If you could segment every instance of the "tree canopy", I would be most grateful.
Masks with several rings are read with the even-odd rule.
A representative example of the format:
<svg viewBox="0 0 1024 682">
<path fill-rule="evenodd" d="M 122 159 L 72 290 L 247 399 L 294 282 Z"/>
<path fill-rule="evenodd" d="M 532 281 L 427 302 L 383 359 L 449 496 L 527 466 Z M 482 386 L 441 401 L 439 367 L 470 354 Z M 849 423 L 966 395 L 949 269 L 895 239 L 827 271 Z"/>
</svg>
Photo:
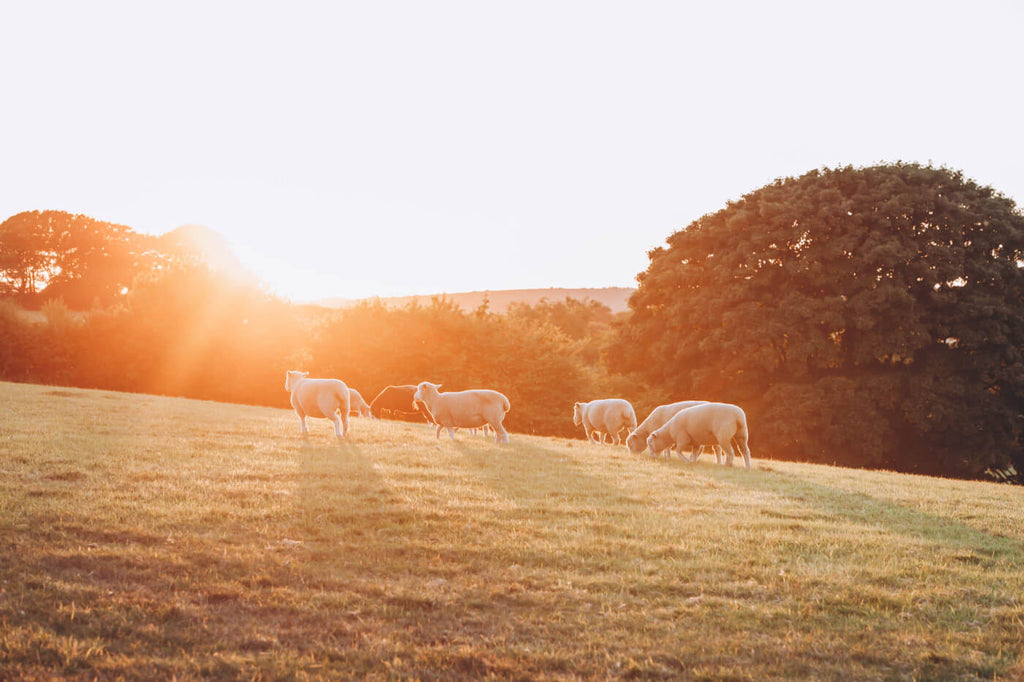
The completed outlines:
<svg viewBox="0 0 1024 682">
<path fill-rule="evenodd" d="M 152 268 L 152 239 L 135 233 L 131 228 L 61 211 L 24 211 L 0 223 L 0 295 L 12 296 L 24 304 L 35 305 L 44 300 L 62 298 L 71 308 L 84 309 L 94 306 L 108 306 L 125 295 L 137 273 Z"/>
<path fill-rule="evenodd" d="M 1023 472 L 1022 437 L 1024 402 L 1024 218 L 1011 200 L 950 170 L 909 164 L 813 171 L 798 178 L 781 179 L 691 223 L 650 253 L 650 262 L 631 301 L 632 323 L 622 326 L 614 350 L 622 363 L 675 399 L 696 398 L 737 402 L 749 412 L 753 451 L 776 457 L 967 476 L 1012 465 Z"/>
<path fill-rule="evenodd" d="M 378 302 L 367 302 L 338 312 L 315 333 L 308 365 L 317 375 L 343 377 L 348 385 L 361 391 L 368 402 L 386 385 L 417 383 L 424 380 L 443 384 L 445 391 L 486 387 L 502 391 L 513 405 L 504 426 L 516 432 L 572 435 L 578 431 L 572 424 L 571 396 L 584 395 L 593 390 L 594 377 L 587 372 L 581 359 L 582 341 L 574 341 L 546 320 L 508 317 L 481 309 L 469 314 L 449 300 L 435 297 L 428 306 L 413 303 L 393 310 Z"/>
</svg>

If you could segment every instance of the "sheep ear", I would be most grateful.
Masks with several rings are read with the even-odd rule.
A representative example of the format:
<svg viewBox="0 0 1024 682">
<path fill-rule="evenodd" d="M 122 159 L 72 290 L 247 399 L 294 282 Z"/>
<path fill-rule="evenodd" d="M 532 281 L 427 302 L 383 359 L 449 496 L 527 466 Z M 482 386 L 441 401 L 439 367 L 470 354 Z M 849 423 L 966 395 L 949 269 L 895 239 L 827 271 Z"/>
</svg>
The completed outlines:
<svg viewBox="0 0 1024 682">
<path fill-rule="evenodd" d="M 309 371 L 305 371 L 300 373 L 305 377 L 309 375 Z"/>
<path fill-rule="evenodd" d="M 442 386 L 442 384 L 437 384 L 436 387 L 438 389 L 440 389 Z"/>
</svg>

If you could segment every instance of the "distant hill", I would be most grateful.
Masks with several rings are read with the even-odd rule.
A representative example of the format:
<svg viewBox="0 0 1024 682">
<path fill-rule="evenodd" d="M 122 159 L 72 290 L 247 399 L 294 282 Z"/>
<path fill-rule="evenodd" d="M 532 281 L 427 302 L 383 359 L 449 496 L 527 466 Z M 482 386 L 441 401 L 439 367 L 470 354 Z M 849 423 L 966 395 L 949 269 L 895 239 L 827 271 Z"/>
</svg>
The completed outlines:
<svg viewBox="0 0 1024 682">
<path fill-rule="evenodd" d="M 504 313 L 512 303 L 524 303 L 533 305 L 544 299 L 551 301 L 560 301 L 567 297 L 581 300 L 590 299 L 608 306 L 614 314 L 628 310 L 628 298 L 636 289 L 624 287 L 606 287 L 604 288 L 581 288 L 577 289 L 559 288 L 481 291 L 412 296 L 390 297 L 381 297 L 380 300 L 389 307 L 400 307 L 416 301 L 422 304 L 428 304 L 433 296 L 443 296 L 465 310 L 474 310 L 487 298 L 491 312 Z M 350 299 L 334 297 L 314 301 L 315 305 L 337 308 L 349 307 L 367 299 Z"/>
</svg>

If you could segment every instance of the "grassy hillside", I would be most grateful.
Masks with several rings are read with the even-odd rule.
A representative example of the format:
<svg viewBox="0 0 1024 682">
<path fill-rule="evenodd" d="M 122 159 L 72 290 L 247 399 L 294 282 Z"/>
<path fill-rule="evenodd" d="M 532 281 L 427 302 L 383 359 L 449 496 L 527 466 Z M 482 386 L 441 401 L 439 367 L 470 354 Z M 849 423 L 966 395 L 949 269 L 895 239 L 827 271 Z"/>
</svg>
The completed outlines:
<svg viewBox="0 0 1024 682">
<path fill-rule="evenodd" d="M 0 382 L 0 678 L 243 678 L 798 679 L 1013 679 L 1024 675 L 1024 488 L 757 460 L 752 470 L 638 458 L 608 446 L 514 435 L 507 447 L 461 432 L 457 443 L 436 440 L 427 425 L 355 419 L 347 442 L 335 443 L 328 421 L 313 421 L 309 439 L 300 438 L 297 418 L 286 410 Z"/>
</svg>

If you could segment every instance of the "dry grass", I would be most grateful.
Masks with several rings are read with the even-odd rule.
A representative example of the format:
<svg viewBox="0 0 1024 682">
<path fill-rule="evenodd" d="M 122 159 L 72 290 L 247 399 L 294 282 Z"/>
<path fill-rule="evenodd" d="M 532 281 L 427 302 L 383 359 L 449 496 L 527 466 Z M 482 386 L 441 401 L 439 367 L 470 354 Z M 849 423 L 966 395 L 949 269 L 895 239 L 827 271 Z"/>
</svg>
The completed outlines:
<svg viewBox="0 0 1024 682">
<path fill-rule="evenodd" d="M 462 433 L 458 442 L 436 441 L 426 425 L 356 419 L 346 444 L 335 443 L 328 421 L 313 422 L 309 440 L 299 438 L 297 418 L 283 410 L 0 382 L 0 678 L 447 679 L 1010 679 L 1024 675 L 1024 488 L 757 460 L 753 470 L 641 458 L 579 441 L 514 436 L 510 447 Z"/>
</svg>

